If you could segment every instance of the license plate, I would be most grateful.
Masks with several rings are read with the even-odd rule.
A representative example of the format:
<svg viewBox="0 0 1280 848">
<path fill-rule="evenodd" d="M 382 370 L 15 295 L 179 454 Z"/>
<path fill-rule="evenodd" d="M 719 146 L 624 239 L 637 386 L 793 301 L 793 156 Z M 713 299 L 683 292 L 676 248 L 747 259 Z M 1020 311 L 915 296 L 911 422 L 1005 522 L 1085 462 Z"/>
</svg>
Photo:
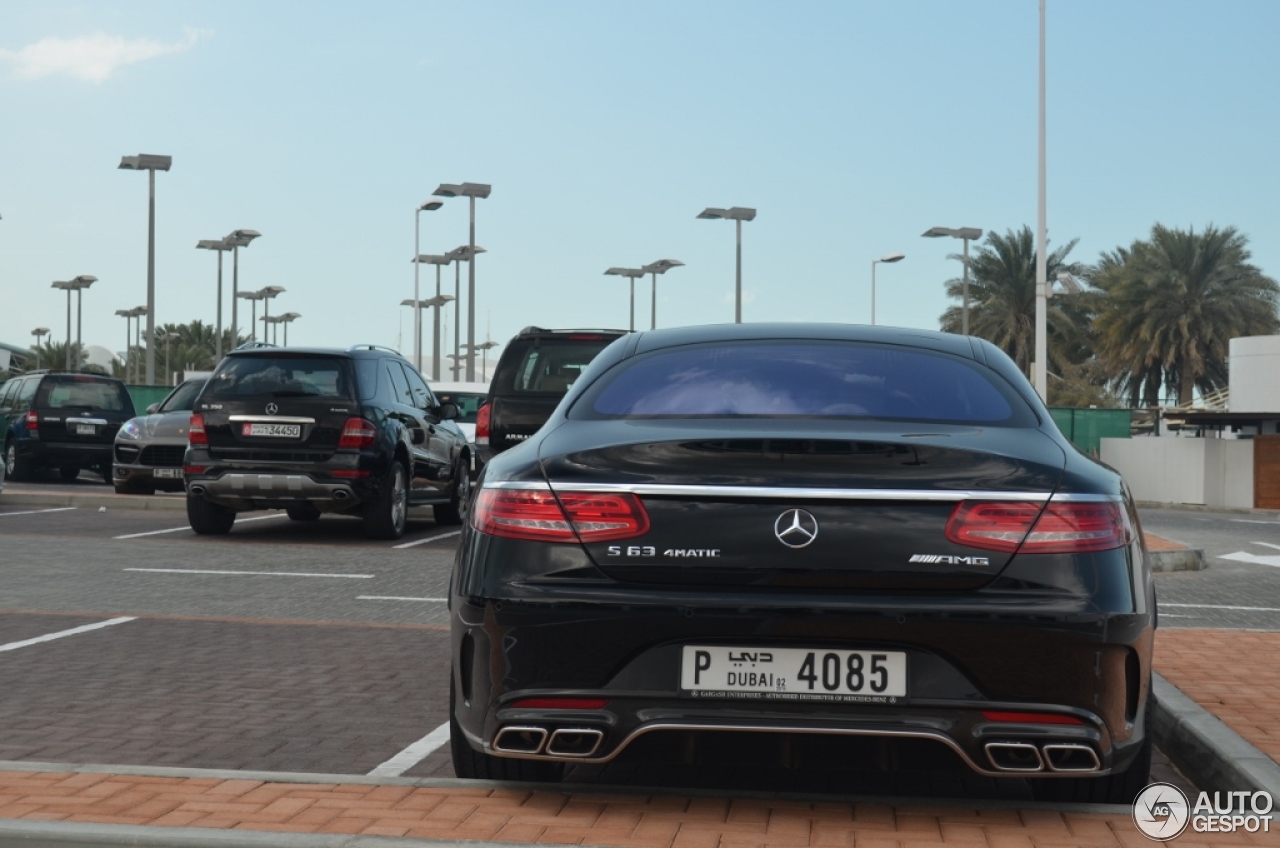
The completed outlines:
<svg viewBox="0 0 1280 848">
<path fill-rule="evenodd" d="M 96 435 L 96 429 L 94 425 L 88 424 L 77 424 L 75 427 L 75 431 L 77 435 Z"/>
<path fill-rule="evenodd" d="M 158 468 L 153 470 L 153 477 L 160 479 L 178 479 L 182 478 L 182 469 L 172 468 Z"/>
<path fill-rule="evenodd" d="M 267 437 L 300 438 L 301 433 L 301 426 L 296 424 L 250 423 L 244 423 L 242 429 L 242 436 Z"/>
<path fill-rule="evenodd" d="M 682 656 L 681 689 L 692 697 L 705 697 L 890 703 L 907 695 L 906 652 L 791 648 L 750 648 L 715 646 L 684 646 Z"/>
</svg>

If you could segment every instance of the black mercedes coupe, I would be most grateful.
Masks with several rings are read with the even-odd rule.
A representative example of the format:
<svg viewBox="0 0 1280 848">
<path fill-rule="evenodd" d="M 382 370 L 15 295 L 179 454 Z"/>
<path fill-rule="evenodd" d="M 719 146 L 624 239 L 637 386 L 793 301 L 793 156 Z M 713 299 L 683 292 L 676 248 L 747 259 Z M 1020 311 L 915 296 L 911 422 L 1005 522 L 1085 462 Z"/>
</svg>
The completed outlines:
<svg viewBox="0 0 1280 848">
<path fill-rule="evenodd" d="M 745 764 L 818 765 L 834 757 L 873 757 L 877 768 L 893 762 L 895 747 L 926 747 L 960 768 L 991 777 L 1027 779 L 1036 798 L 1128 804 L 1147 782 L 1152 749 L 1149 727 L 1155 594 L 1136 512 L 1121 475 L 1080 452 L 1063 436 L 1023 375 L 1001 350 L 978 338 L 924 331 L 836 324 L 747 324 L 691 327 L 627 334 L 598 354 L 541 431 L 485 466 L 452 576 L 451 753 L 458 777 L 555 781 L 569 764 L 604 764 L 637 750 L 687 763 L 739 756 Z"/>
</svg>

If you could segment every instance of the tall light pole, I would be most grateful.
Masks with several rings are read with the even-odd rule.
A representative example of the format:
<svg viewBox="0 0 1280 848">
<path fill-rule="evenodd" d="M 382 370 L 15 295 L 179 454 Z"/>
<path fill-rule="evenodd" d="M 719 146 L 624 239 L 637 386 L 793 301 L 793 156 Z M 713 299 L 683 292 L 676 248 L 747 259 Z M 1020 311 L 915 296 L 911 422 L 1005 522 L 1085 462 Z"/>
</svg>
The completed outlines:
<svg viewBox="0 0 1280 848">
<path fill-rule="evenodd" d="M 284 346 L 288 347 L 288 328 L 290 323 L 300 317 L 302 317 L 300 313 L 290 311 L 282 314 L 278 318 L 279 321 L 284 324 Z"/>
<path fill-rule="evenodd" d="M 236 294 L 236 297 L 248 300 L 252 302 L 251 318 L 251 341 L 256 341 L 256 326 L 257 322 L 256 311 L 256 302 L 263 299 L 263 295 L 261 291 L 241 291 Z"/>
<path fill-rule="evenodd" d="M 1047 402 L 1047 302 L 1049 283 L 1047 279 L 1046 228 L 1046 101 L 1045 23 L 1046 11 L 1045 0 L 1039 1 L 1039 101 L 1038 124 L 1038 201 L 1036 268 L 1034 361 L 1034 386 L 1041 399 Z"/>
<path fill-rule="evenodd" d="M 451 296 L 443 297 L 441 291 L 441 267 L 449 264 L 454 260 L 447 255 L 428 255 L 418 254 L 414 260 L 415 265 L 422 264 L 433 264 L 436 268 L 436 290 L 435 297 L 426 302 L 434 302 L 433 329 L 433 346 L 432 379 L 438 381 L 440 376 L 441 342 L 441 309 L 446 302 L 455 299 Z M 418 347 L 421 348 L 420 335 L 417 335 Z"/>
<path fill-rule="evenodd" d="M 285 287 L 275 285 L 271 285 L 258 290 L 258 294 L 261 296 L 264 303 L 264 319 L 269 318 L 269 304 L 271 299 L 286 291 Z M 265 340 L 265 328 L 264 326 L 264 342 Z"/>
<path fill-rule="evenodd" d="M 640 269 L 624 268 L 615 266 L 610 268 L 603 273 L 606 275 L 611 275 L 624 277 L 629 279 L 630 285 L 630 308 L 629 331 L 635 332 L 635 280 L 642 277 L 646 274 L 646 270 Z"/>
<path fill-rule="evenodd" d="M 459 184 L 441 184 L 433 194 L 437 196 L 449 197 L 464 196 L 470 198 L 470 216 L 469 239 L 470 254 L 468 294 L 468 329 L 467 344 L 475 345 L 475 318 L 476 312 L 475 289 L 475 255 L 483 251 L 478 249 L 475 242 L 475 202 L 477 198 L 489 198 L 491 191 L 491 185 L 470 182 Z M 467 381 L 474 381 L 475 371 L 474 348 L 467 358 Z"/>
<path fill-rule="evenodd" d="M 216 240 L 201 240 L 197 242 L 196 248 L 217 251 L 217 293 L 215 337 L 215 364 L 222 359 L 222 306 L 223 302 L 222 289 L 222 255 L 226 251 L 234 248 L 225 238 Z"/>
<path fill-rule="evenodd" d="M 499 343 L 488 340 L 486 342 L 474 345 L 465 345 L 470 355 L 474 355 L 474 350 L 480 350 L 482 353 L 482 367 L 479 373 L 482 378 L 479 382 L 488 382 L 487 371 L 487 350 L 497 347 Z"/>
<path fill-rule="evenodd" d="M 76 277 L 71 281 L 75 286 L 77 305 L 76 330 L 76 340 L 77 354 L 76 371 L 80 370 L 80 358 L 83 352 L 82 339 L 82 292 L 96 282 L 97 278 L 91 275 L 81 275 Z"/>
<path fill-rule="evenodd" d="M 876 265 L 882 263 L 895 263 L 905 258 L 905 254 L 901 253 L 889 253 L 877 260 L 873 260 L 871 264 L 871 323 L 874 327 L 876 323 Z"/>
<path fill-rule="evenodd" d="M 172 374 L 170 366 L 170 345 L 172 341 L 181 338 L 181 334 L 174 332 L 167 332 L 162 335 L 165 341 L 165 374 L 166 384 L 171 384 L 172 378 Z"/>
<path fill-rule="evenodd" d="M 154 333 L 155 294 L 155 174 L 157 170 L 170 171 L 173 157 L 164 155 L 140 154 L 135 156 L 123 156 L 117 169 L 146 170 L 149 174 L 148 260 L 147 267 L 147 328 L 146 385 L 154 385 L 155 353 L 153 341 Z"/>
<path fill-rule="evenodd" d="M 123 355 L 123 360 L 126 382 L 130 381 L 131 377 L 129 351 L 132 339 L 132 329 L 130 321 L 133 317 L 133 311 L 121 309 L 115 311 L 115 315 L 126 318 L 126 345 Z"/>
<path fill-rule="evenodd" d="M 662 274 L 674 267 L 679 267 L 684 265 L 682 261 L 671 259 L 662 259 L 642 267 L 642 272 L 651 273 L 651 329 L 656 329 L 656 275 Z"/>
<path fill-rule="evenodd" d="M 469 277 L 474 283 L 474 259 L 478 254 L 486 252 L 484 248 L 471 244 L 458 247 L 446 254 L 455 264 L 455 317 L 454 350 L 455 357 L 461 354 L 460 323 L 461 307 L 460 284 L 460 265 L 456 264 L 464 261 L 469 263 Z M 467 382 L 474 381 L 474 350 L 467 357 Z M 474 301 L 470 301 L 468 305 L 469 318 L 472 326 L 470 333 L 473 334 L 474 326 Z M 456 382 L 458 366 L 455 358 L 454 373 Z M 470 294 L 474 296 L 474 285 L 470 286 Z M 474 341 L 470 338 L 468 343 Z"/>
<path fill-rule="evenodd" d="M 140 333 L 141 317 L 149 312 L 144 304 L 129 310 L 117 310 L 115 314 L 126 317 L 126 346 L 124 354 L 125 358 L 126 381 L 137 384 L 136 372 L 140 370 L 139 366 L 135 365 L 130 354 L 132 348 L 137 346 L 137 338 Z M 136 334 L 130 322 L 131 318 L 136 320 L 138 329 Z"/>
<path fill-rule="evenodd" d="M 237 299 L 240 295 L 238 287 L 238 248 L 247 247 L 255 239 L 262 235 L 257 231 L 245 229 L 236 229 L 229 234 L 222 240 L 232 247 L 233 255 L 232 327 L 231 346 L 234 350 L 238 343 L 238 334 Z"/>
<path fill-rule="evenodd" d="M 54 281 L 50 286 L 56 289 L 66 290 L 67 296 L 66 321 L 66 341 L 65 362 L 64 369 L 71 372 L 71 292 L 77 289 L 77 285 L 72 281 Z"/>
<path fill-rule="evenodd" d="M 422 211 L 433 211 L 442 207 L 444 201 L 429 199 L 418 206 L 415 212 L 415 233 L 414 256 L 419 257 L 420 216 Z M 415 340 L 414 359 L 415 367 L 421 370 L 422 360 L 421 338 L 422 334 L 421 321 L 421 309 L 414 309 L 414 336 Z M 413 298 L 416 302 L 421 299 L 419 284 L 419 262 L 415 260 L 414 265 L 414 294 Z"/>
<path fill-rule="evenodd" d="M 742 249 L 741 226 L 743 221 L 752 221 L 756 216 L 756 209 L 740 207 L 722 208 L 708 207 L 696 217 L 700 219 L 724 219 L 736 221 L 736 274 L 735 297 L 735 323 L 742 323 Z"/>
<path fill-rule="evenodd" d="M 949 237 L 963 239 L 962 335 L 969 335 L 969 297 L 968 293 L 969 275 L 969 241 L 981 238 L 983 234 L 983 230 L 979 228 L 966 227 L 956 228 L 933 227 L 921 235 L 928 238 Z"/>
<path fill-rule="evenodd" d="M 49 328 L 43 327 L 37 327 L 30 332 L 36 339 L 35 345 L 36 357 L 36 369 L 40 369 L 40 341 L 41 337 L 51 334 Z"/>
</svg>

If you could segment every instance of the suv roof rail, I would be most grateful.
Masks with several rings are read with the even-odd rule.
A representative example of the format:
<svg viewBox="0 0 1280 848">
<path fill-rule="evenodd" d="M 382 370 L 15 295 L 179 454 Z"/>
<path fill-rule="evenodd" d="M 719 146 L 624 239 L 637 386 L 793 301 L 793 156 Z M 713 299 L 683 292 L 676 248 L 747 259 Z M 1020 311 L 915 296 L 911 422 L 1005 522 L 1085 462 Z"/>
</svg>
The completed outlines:
<svg viewBox="0 0 1280 848">
<path fill-rule="evenodd" d="M 556 334 L 579 333 L 593 333 L 591 332 L 628 334 L 629 331 L 617 329 L 597 328 L 569 328 L 553 329 L 540 327 L 531 325 L 521 330 L 518 335 L 523 335 L 543 333 Z"/>
<path fill-rule="evenodd" d="M 360 350 L 379 350 L 396 354 L 401 356 L 400 352 L 388 346 L 380 345 L 370 343 L 354 344 L 348 348 L 349 351 Z"/>
</svg>

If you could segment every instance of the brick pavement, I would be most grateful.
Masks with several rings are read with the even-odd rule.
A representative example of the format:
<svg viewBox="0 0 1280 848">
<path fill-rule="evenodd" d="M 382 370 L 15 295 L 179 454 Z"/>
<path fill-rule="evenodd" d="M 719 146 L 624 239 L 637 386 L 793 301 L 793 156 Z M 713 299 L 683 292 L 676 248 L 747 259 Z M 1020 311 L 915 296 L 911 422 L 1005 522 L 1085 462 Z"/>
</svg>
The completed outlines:
<svg viewBox="0 0 1280 848">
<path fill-rule="evenodd" d="M 1172 683 L 1253 745 L 1275 760 L 1280 761 L 1280 666 L 1276 663 L 1280 652 L 1280 632 L 1225 630 L 1158 630 L 1155 645 L 1155 668 Z"/>
<path fill-rule="evenodd" d="M 1003 848 L 1135 848 L 1151 843 L 1137 831 L 1128 814 L 1078 813 L 1046 809 L 982 809 L 744 798 L 635 795 L 478 787 L 474 788 L 275 783 L 238 779 L 147 777 L 78 773 L 0 772 L 0 818 L 51 821 L 190 827 L 322 834 L 354 834 L 535 844 L 576 844 L 638 848 L 890 848 L 940 846 Z M 1214 835 L 1213 846 L 1268 845 L 1255 834 Z M 1179 848 L 1205 848 L 1189 835 L 1177 842 Z"/>
</svg>

